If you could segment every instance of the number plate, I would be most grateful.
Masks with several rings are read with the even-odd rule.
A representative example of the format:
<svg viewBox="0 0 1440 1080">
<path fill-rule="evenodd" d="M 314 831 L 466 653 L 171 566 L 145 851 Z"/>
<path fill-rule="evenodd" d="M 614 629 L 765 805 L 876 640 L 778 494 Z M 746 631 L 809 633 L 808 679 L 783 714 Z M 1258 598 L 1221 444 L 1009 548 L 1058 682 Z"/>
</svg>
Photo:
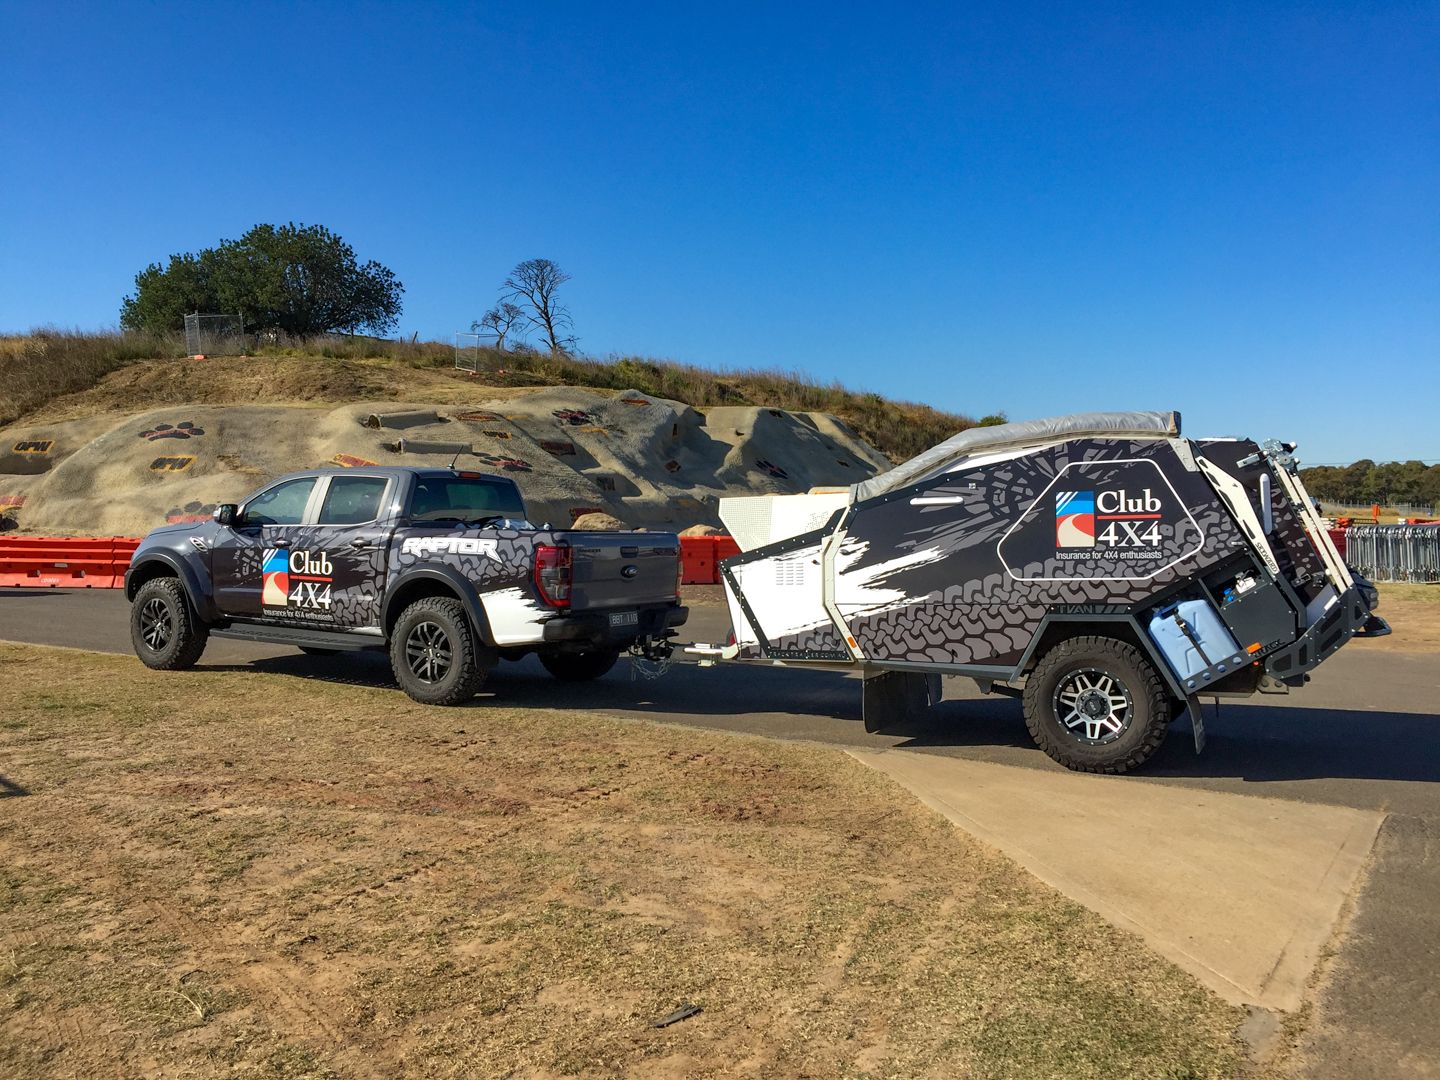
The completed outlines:
<svg viewBox="0 0 1440 1080">
<path fill-rule="evenodd" d="M 612 628 L 617 627 L 638 626 L 638 612 L 634 611 L 627 611 L 625 612 L 617 612 L 609 614 L 609 624 Z"/>
</svg>

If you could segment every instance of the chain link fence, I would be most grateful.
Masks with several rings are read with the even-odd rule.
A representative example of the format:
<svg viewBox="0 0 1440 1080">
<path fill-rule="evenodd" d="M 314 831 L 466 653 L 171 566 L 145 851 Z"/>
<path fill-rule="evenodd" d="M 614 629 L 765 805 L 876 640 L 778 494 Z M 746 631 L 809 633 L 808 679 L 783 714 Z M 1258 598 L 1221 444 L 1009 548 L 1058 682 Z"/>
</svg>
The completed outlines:
<svg viewBox="0 0 1440 1080">
<path fill-rule="evenodd" d="M 249 341 L 246 337 L 243 316 L 237 315 L 191 313 L 184 316 L 184 327 L 187 356 L 198 356 L 241 355 L 249 351 Z"/>
<path fill-rule="evenodd" d="M 1440 526 L 1370 525 L 1350 527 L 1346 532 L 1346 562 L 1372 581 L 1383 582 L 1440 582 Z"/>
</svg>

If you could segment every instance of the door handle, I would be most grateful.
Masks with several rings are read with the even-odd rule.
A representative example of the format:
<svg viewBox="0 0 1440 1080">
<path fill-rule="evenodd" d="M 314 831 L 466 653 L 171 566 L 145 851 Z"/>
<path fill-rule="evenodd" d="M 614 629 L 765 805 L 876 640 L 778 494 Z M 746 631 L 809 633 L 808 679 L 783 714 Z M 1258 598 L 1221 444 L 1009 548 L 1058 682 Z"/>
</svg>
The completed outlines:
<svg viewBox="0 0 1440 1080">
<path fill-rule="evenodd" d="M 356 537 L 349 542 L 351 546 L 358 549 L 362 549 L 370 546 L 370 541 L 362 537 Z"/>
<path fill-rule="evenodd" d="M 286 538 L 279 538 L 274 541 L 274 545 L 278 548 L 288 548 L 290 545 L 290 540 Z"/>
</svg>

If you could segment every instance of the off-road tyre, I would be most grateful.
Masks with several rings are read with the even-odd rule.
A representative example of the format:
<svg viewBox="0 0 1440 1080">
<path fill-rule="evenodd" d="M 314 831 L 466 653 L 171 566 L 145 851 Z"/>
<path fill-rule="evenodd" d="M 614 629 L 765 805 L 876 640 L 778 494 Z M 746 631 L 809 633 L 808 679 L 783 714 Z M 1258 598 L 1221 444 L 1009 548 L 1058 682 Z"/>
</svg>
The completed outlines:
<svg viewBox="0 0 1440 1080">
<path fill-rule="evenodd" d="M 299 646 L 300 651 L 306 655 L 316 657 L 332 657 L 337 655 L 341 650 L 327 648 L 304 646 Z"/>
<path fill-rule="evenodd" d="M 397 682 L 410 698 L 424 704 L 450 706 L 462 704 L 472 699 L 484 684 L 488 668 L 482 663 L 482 651 L 460 602 L 451 598 L 427 597 L 416 601 L 405 608 L 394 625 L 390 638 L 389 650 L 392 669 Z M 427 666 L 426 660 L 444 661 Z"/>
<path fill-rule="evenodd" d="M 1138 648 L 1122 640 L 1100 636 L 1083 636 L 1064 640 L 1045 653 L 1028 677 L 1023 694 L 1023 712 L 1027 728 L 1038 747 L 1063 766 L 1076 771 L 1117 774 L 1133 770 L 1147 761 L 1163 743 L 1173 716 L 1173 702 L 1155 666 Z M 1096 683 L 1095 691 L 1112 700 L 1127 699 L 1122 728 L 1117 734 L 1098 725 L 1122 722 L 1114 711 L 1105 719 L 1078 719 L 1068 728 L 1056 705 L 1062 693 L 1070 703 L 1074 687 Z M 1100 738 L 1087 738 L 1085 732 L 1093 721 Z"/>
<path fill-rule="evenodd" d="M 183 670 L 193 667 L 206 649 L 210 629 L 196 615 L 181 583 L 176 577 L 154 577 L 140 586 L 131 605 L 130 622 L 132 645 L 142 663 L 154 670 Z"/>
<path fill-rule="evenodd" d="M 545 653 L 540 654 L 540 662 L 555 679 L 565 682 L 579 682 L 593 680 L 602 676 L 611 670 L 619 659 L 619 652 L 615 650 L 595 650 L 597 651 Z"/>
</svg>

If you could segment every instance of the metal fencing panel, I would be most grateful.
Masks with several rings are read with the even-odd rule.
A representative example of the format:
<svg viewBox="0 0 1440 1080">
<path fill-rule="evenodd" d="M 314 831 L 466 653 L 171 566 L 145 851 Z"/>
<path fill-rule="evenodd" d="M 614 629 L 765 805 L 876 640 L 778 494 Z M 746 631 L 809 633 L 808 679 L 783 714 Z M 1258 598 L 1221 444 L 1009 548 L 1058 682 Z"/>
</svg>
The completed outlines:
<svg viewBox="0 0 1440 1080">
<path fill-rule="evenodd" d="M 243 317 L 239 315 L 230 315 L 193 313 L 184 315 L 184 325 L 187 355 L 194 356 L 217 355 L 237 355 L 248 352 L 248 340 L 245 335 Z"/>
<path fill-rule="evenodd" d="M 1346 562 L 1374 582 L 1440 582 L 1440 525 L 1383 526 L 1353 526 L 1346 531 Z"/>
<path fill-rule="evenodd" d="M 455 332 L 455 368 L 459 370 L 477 373 L 487 366 L 487 358 L 491 357 L 496 346 L 498 338 L 496 334 L 485 332 Z"/>
</svg>

